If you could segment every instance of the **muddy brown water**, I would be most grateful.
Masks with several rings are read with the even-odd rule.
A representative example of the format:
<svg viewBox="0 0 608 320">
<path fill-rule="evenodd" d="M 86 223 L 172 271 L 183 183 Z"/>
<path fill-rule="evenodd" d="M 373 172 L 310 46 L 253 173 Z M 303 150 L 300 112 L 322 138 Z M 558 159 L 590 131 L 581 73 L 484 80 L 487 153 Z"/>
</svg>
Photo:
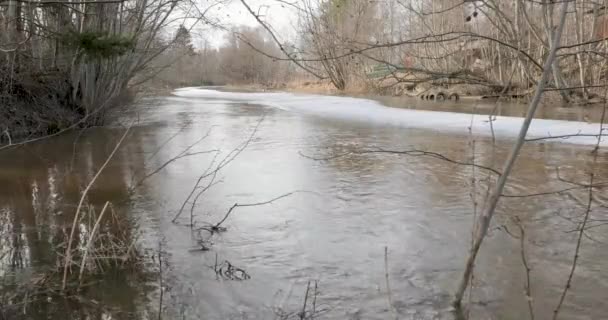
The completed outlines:
<svg viewBox="0 0 608 320">
<path fill-rule="evenodd" d="M 395 149 L 416 148 L 439 152 L 453 159 L 470 161 L 474 148 L 476 163 L 500 167 L 512 140 L 499 138 L 495 147 L 488 138 L 336 120 L 237 101 L 170 97 L 144 100 L 122 122 L 138 120 L 122 147 L 97 181 L 86 202 L 98 208 L 110 200 L 142 247 L 152 252 L 161 244 L 164 257 L 163 319 L 298 319 L 309 281 L 317 281 L 316 307 L 319 319 L 393 319 L 395 311 L 400 319 L 454 319 L 449 301 L 461 273 L 470 240 L 474 210 L 472 194 L 483 197 L 488 172 L 431 158 L 384 154 L 356 154 L 334 157 L 369 145 Z M 73 133 L 0 152 L 0 283 L 4 297 L 54 265 L 54 248 L 65 241 L 81 192 L 114 147 L 124 128 L 117 126 Z M 530 264 L 532 297 L 536 319 L 550 319 L 570 270 L 578 233 L 573 232 L 585 211 L 586 189 L 565 193 L 500 200 L 499 213 L 478 260 L 468 304 L 471 319 L 525 319 L 529 317 L 520 247 L 513 216 L 521 219 L 527 233 L 525 249 Z M 158 308 L 158 277 L 141 277 L 138 273 L 156 273 L 154 261 L 148 256 L 150 270 L 110 273 L 98 278 L 94 288 L 77 300 L 10 301 L 15 319 L 155 319 Z M 604 319 L 608 311 L 608 266 L 606 190 L 595 190 L 591 224 L 582 241 L 579 263 L 562 311 L 562 319 Z M 194 143 L 212 127 L 211 134 L 191 151 L 220 150 L 223 155 L 245 141 L 262 115 L 266 115 L 250 145 L 218 174 L 218 183 L 201 197 L 193 211 L 196 225 L 219 221 L 234 203 L 260 203 L 290 191 L 305 190 L 267 205 L 237 208 L 225 223 L 227 231 L 213 237 L 210 252 L 198 251 L 197 238 L 185 224 L 189 223 L 189 206 L 178 225 L 170 221 L 213 157 L 209 154 L 185 157 L 173 162 L 132 192 L 128 188 L 144 172 L 149 172 Z M 566 178 L 586 183 L 593 159 L 590 146 L 550 142 L 526 144 L 506 189 L 509 195 L 523 195 L 571 187 L 557 178 L 556 167 Z M 597 117 L 598 109 L 543 110 L 542 117 L 575 120 Z M 213 270 L 216 261 L 226 261 L 246 271 L 252 278 L 241 281 L 220 278 Z M 396 107 L 445 109 L 450 106 L 385 98 L 381 102 Z M 600 150 L 595 180 L 608 180 L 607 154 Z M 394 312 L 388 306 L 383 248 L 388 247 L 388 273 Z M 518 107 L 502 106 L 498 113 L 517 116 Z M 451 105 L 452 111 L 472 112 L 471 104 Z M 493 104 L 475 106 L 475 110 L 492 110 Z M 331 159 L 318 162 L 301 154 Z"/>
</svg>

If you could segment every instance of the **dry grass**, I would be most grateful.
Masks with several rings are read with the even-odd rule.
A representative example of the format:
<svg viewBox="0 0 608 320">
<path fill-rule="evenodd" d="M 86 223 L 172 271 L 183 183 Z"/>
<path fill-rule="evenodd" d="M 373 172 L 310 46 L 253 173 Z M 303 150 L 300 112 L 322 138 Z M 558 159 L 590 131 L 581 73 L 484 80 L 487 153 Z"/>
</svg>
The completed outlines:
<svg viewBox="0 0 608 320">
<path fill-rule="evenodd" d="M 78 233 L 68 261 L 65 256 L 68 234 L 63 234 L 63 241 L 54 246 L 49 254 L 54 258 L 55 263 L 43 268 L 29 268 L 33 273 L 24 280 L 17 273 L 4 275 L 0 284 L 0 319 L 28 319 L 33 315 L 64 302 L 80 305 L 84 309 L 92 300 L 91 296 L 96 296 L 95 286 L 110 275 L 132 275 L 140 278 L 146 268 L 146 255 L 139 245 L 138 232 L 133 230 L 132 223 L 117 213 L 108 202 L 100 211 L 88 203 L 82 211 L 78 223 Z M 62 235 L 62 226 L 51 226 L 47 233 Z M 63 271 L 65 267 L 69 270 L 65 288 L 63 284 Z M 107 307 L 96 303 L 90 307 L 97 309 Z"/>
</svg>

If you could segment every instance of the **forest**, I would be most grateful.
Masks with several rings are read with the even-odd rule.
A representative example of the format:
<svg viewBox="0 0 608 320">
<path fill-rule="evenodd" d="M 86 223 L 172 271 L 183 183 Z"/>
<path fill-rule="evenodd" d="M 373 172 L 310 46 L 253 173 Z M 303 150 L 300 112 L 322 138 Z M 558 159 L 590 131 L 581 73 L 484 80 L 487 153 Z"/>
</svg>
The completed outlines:
<svg viewBox="0 0 608 320">
<path fill-rule="evenodd" d="M 543 70 L 543 63 L 549 53 L 550 41 L 559 21 L 557 4 L 550 1 L 472 1 L 468 0 L 424 1 L 391 0 L 381 1 L 312 0 L 292 1 L 269 1 L 257 6 L 242 0 L 242 10 L 256 20 L 258 26 L 240 26 L 226 20 L 222 6 L 232 1 L 121 1 L 30 1 L 10 0 L 0 5 L 1 55 L 0 100 L 3 106 L 0 117 L 4 141 L 55 133 L 76 126 L 89 126 L 103 123 L 113 108 L 122 106 L 142 87 L 172 87 L 208 84 L 254 85 L 266 88 L 298 88 L 314 86 L 334 92 L 352 92 L 415 96 L 425 93 L 424 98 L 446 98 L 450 95 L 485 95 L 530 99 Z M 545 99 L 560 103 L 582 105 L 604 101 L 606 67 L 607 8 L 601 1 L 577 0 L 572 3 L 565 18 L 563 35 L 545 91 Z M 265 14 L 273 6 L 279 6 L 293 17 L 291 27 L 275 27 Z M 205 34 L 221 34 L 223 40 L 212 46 L 206 39 Z"/>
</svg>

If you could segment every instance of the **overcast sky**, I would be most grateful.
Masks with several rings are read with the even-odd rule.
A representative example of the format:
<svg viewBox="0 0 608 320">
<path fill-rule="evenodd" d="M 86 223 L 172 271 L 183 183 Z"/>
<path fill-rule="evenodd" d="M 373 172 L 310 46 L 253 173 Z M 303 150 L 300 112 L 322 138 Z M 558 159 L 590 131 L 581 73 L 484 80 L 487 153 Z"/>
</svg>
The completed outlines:
<svg viewBox="0 0 608 320">
<path fill-rule="evenodd" d="M 277 1 L 273 0 L 245 0 L 254 11 L 264 15 L 264 19 L 283 37 L 288 37 L 293 34 L 296 17 L 294 10 L 289 8 Z M 226 4 L 219 6 L 211 10 L 211 16 L 218 19 L 226 26 L 249 26 L 254 27 L 259 25 L 255 19 L 247 10 L 243 5 L 240 0 L 232 0 Z M 205 40 L 213 46 L 217 47 L 221 45 L 226 33 L 218 30 L 211 30 L 206 27 L 199 27 L 193 30 L 193 41 L 195 46 L 201 47 Z M 205 4 L 209 2 L 206 0 L 201 0 Z"/>
</svg>

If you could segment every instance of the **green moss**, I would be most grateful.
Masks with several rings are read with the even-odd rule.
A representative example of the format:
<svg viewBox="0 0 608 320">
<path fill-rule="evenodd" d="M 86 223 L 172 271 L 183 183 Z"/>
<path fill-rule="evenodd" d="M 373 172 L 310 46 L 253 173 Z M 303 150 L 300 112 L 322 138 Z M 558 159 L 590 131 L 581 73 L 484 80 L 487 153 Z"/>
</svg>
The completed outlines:
<svg viewBox="0 0 608 320">
<path fill-rule="evenodd" d="M 114 56 L 119 56 L 125 54 L 130 49 L 134 48 L 134 42 L 132 39 L 122 35 L 110 35 L 106 33 L 98 32 L 85 32 L 81 33 L 71 32 L 63 36 L 63 42 L 68 45 L 82 50 L 85 55 L 92 58 L 108 58 Z"/>
</svg>

